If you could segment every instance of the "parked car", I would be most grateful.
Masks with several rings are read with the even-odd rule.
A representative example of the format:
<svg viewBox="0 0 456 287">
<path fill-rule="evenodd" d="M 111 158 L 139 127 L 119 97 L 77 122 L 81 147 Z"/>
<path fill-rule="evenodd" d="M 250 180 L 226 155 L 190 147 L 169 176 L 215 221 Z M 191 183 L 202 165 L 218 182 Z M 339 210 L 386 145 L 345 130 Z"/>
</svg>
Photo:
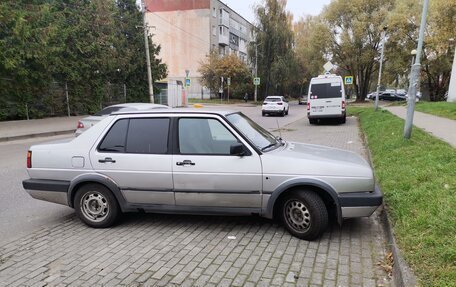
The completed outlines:
<svg viewBox="0 0 456 287">
<path fill-rule="evenodd" d="M 307 104 L 307 99 L 308 99 L 307 95 L 303 95 L 299 97 L 298 102 L 299 105 Z"/>
<path fill-rule="evenodd" d="M 277 114 L 282 116 L 288 115 L 289 111 L 289 104 L 287 99 L 286 99 L 282 96 L 268 96 L 264 101 L 262 107 L 262 116 L 274 114 Z"/>
<path fill-rule="evenodd" d="M 33 145 L 27 153 L 27 171 L 30 178 L 23 181 L 23 186 L 33 198 L 67 205 L 75 209 L 77 216 L 89 226 L 100 228 L 112 226 L 122 213 L 142 211 L 161 213 L 258 215 L 268 218 L 279 218 L 290 233 L 299 238 L 311 240 L 320 236 L 328 226 L 329 217 L 333 216 L 341 224 L 344 218 L 370 216 L 382 202 L 382 194 L 376 187 L 372 170 L 369 164 L 357 154 L 348 151 L 322 146 L 285 141 L 274 136 L 240 112 L 193 109 L 162 110 L 116 113 L 107 117 L 84 133 L 68 142 Z"/>
<path fill-rule="evenodd" d="M 385 91 L 379 96 L 379 100 L 392 101 L 404 101 L 406 100 L 406 96 L 395 92 Z"/>
<path fill-rule="evenodd" d="M 321 119 L 331 118 L 338 119 L 340 123 L 346 123 L 346 111 L 345 102 L 346 104 L 345 91 L 342 78 L 343 77 L 332 74 L 325 74 L 311 79 L 308 96 L 307 114 L 310 124 L 316 124 Z"/>
<path fill-rule="evenodd" d="M 78 136 L 85 131 L 106 117 L 115 112 L 122 111 L 135 111 L 144 110 L 165 109 L 169 109 L 169 107 L 164 105 L 157 104 L 143 103 L 126 103 L 122 104 L 112 105 L 105 108 L 91 116 L 89 116 L 78 121 L 77 129 L 76 130 L 75 135 Z"/>
</svg>

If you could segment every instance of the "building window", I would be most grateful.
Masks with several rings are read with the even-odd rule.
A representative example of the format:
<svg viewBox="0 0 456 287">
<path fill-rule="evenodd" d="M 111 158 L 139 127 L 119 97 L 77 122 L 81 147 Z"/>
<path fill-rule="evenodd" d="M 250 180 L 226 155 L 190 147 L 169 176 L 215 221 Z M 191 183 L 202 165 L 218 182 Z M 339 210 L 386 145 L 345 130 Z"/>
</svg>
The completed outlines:
<svg viewBox="0 0 456 287">
<path fill-rule="evenodd" d="M 221 26 L 219 27 L 220 31 L 220 35 L 223 35 L 223 27 Z"/>
<path fill-rule="evenodd" d="M 213 17 L 216 17 L 216 9 L 214 6 L 213 11 L 212 15 L 213 13 Z"/>
<path fill-rule="evenodd" d="M 213 35 L 214 36 L 216 36 L 216 26 L 213 25 L 212 27 Z"/>
</svg>

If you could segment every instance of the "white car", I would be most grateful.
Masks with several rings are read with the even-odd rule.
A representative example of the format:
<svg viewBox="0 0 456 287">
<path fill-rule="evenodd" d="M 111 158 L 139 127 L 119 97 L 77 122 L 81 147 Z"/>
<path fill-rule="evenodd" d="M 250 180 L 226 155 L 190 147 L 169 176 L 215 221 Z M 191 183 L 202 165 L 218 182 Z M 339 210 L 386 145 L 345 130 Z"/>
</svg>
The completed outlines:
<svg viewBox="0 0 456 287">
<path fill-rule="evenodd" d="M 308 98 L 307 113 L 310 124 L 316 124 L 319 119 L 333 118 L 338 119 L 340 123 L 346 123 L 346 106 L 345 108 L 346 98 L 342 77 L 332 74 L 325 74 L 311 79 L 309 90 Z"/>
<path fill-rule="evenodd" d="M 268 96 L 264 101 L 262 107 L 262 114 L 263 116 L 273 114 L 277 114 L 282 116 L 288 115 L 289 111 L 289 107 L 288 100 L 287 100 L 282 96 Z"/>
<path fill-rule="evenodd" d="M 96 124 L 106 117 L 110 115 L 115 112 L 126 111 L 126 112 L 131 111 L 144 111 L 158 109 L 169 109 L 169 107 L 165 105 L 145 103 L 126 103 L 122 104 L 112 105 L 105 108 L 93 115 L 82 119 L 78 121 L 77 129 L 76 130 L 75 135 L 78 136 L 88 129 Z"/>
</svg>

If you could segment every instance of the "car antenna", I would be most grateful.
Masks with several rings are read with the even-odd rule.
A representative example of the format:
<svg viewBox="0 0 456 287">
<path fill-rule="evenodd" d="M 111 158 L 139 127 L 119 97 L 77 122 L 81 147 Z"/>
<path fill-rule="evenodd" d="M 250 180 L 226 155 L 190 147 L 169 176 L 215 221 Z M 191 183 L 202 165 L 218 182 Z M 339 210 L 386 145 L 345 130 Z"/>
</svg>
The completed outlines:
<svg viewBox="0 0 456 287">
<path fill-rule="evenodd" d="M 277 126 L 279 133 L 279 138 L 281 142 L 282 140 L 281 130 L 279 124 L 277 117 L 276 119 Z"/>
</svg>

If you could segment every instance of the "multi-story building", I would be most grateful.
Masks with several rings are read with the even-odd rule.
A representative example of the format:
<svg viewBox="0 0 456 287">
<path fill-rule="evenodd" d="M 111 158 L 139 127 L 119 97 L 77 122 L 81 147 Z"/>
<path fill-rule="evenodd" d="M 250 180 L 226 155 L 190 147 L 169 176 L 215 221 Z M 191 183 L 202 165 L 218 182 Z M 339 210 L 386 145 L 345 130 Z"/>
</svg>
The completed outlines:
<svg viewBox="0 0 456 287">
<path fill-rule="evenodd" d="M 210 96 L 210 91 L 203 87 L 199 81 L 201 75 L 197 72 L 201 63 L 213 49 L 222 55 L 233 53 L 247 63 L 247 50 L 248 44 L 252 39 L 253 25 L 221 1 L 217 0 L 146 0 L 146 23 L 153 28 L 148 30 L 153 37 L 153 41 L 161 46 L 160 58 L 167 64 L 169 73 L 168 78 L 169 82 L 184 81 L 187 70 L 192 86 L 188 89 L 189 97 L 200 98 Z"/>
</svg>

